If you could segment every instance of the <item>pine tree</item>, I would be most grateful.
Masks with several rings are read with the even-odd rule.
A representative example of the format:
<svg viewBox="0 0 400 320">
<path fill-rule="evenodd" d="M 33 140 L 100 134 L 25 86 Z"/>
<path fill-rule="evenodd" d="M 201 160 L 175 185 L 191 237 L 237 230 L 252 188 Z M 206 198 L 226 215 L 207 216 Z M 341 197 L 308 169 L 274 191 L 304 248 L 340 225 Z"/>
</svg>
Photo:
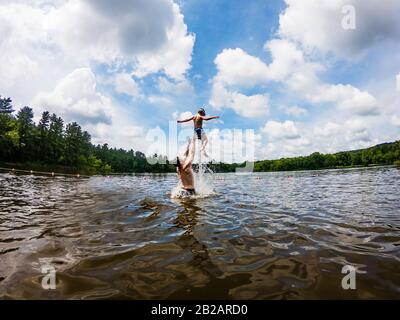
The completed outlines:
<svg viewBox="0 0 400 320">
<path fill-rule="evenodd" d="M 63 136 L 64 128 L 64 123 L 62 119 L 53 113 L 50 117 L 50 121 L 48 137 L 49 147 L 49 161 L 54 164 L 58 163 L 63 161 L 64 155 L 64 140 Z"/>
<path fill-rule="evenodd" d="M 42 113 L 42 117 L 38 124 L 39 134 L 40 134 L 39 139 L 38 153 L 37 158 L 45 162 L 49 159 L 50 148 L 49 141 L 49 134 L 50 118 L 50 114 L 47 110 Z"/>
<path fill-rule="evenodd" d="M 19 140 L 19 145 L 18 149 L 21 160 L 29 160 L 34 157 L 33 152 L 35 148 L 34 141 L 34 136 L 33 131 L 34 127 L 33 118 L 33 111 L 29 106 L 25 106 L 18 112 L 17 117 L 18 128 Z"/>
<path fill-rule="evenodd" d="M 7 98 L 0 96 L 0 114 L 10 114 L 14 112 L 12 104 L 12 99 L 9 97 Z"/>
</svg>

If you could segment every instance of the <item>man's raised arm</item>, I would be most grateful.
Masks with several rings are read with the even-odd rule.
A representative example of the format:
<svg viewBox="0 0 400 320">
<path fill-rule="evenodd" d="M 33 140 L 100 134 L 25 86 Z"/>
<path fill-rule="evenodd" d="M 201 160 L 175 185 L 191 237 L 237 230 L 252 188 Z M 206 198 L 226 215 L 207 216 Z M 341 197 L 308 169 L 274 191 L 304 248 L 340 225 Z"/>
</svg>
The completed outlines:
<svg viewBox="0 0 400 320">
<path fill-rule="evenodd" d="M 193 162 L 195 154 L 195 140 L 193 139 L 189 139 L 187 149 L 188 154 L 185 160 L 185 162 L 182 169 L 184 170 Z"/>
</svg>

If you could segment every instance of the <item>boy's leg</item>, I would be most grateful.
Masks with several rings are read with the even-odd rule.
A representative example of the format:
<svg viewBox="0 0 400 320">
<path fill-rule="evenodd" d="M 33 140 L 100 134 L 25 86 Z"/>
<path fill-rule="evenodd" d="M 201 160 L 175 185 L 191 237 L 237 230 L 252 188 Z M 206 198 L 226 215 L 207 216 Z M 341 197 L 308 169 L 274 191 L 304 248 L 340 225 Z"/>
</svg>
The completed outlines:
<svg viewBox="0 0 400 320">
<path fill-rule="evenodd" d="M 208 143 L 208 139 L 205 133 L 203 131 L 202 134 L 202 146 L 201 151 L 205 151 L 205 149 Z"/>
</svg>

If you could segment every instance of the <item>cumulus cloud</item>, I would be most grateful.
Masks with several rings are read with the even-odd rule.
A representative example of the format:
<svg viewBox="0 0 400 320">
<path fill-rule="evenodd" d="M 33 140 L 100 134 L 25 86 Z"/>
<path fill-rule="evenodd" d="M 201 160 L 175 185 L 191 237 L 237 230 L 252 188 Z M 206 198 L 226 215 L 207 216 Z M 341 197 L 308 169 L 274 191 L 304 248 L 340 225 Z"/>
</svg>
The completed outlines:
<svg viewBox="0 0 400 320">
<path fill-rule="evenodd" d="M 134 79 L 128 74 L 124 73 L 120 73 L 122 74 L 118 74 L 115 78 L 115 87 L 117 92 L 128 95 L 133 97 L 137 97 L 141 95 L 140 89 L 138 85 Z"/>
<path fill-rule="evenodd" d="M 249 54 L 240 48 L 232 49 L 225 49 L 217 55 L 214 61 L 218 71 L 214 81 L 226 84 L 230 86 L 251 87 L 259 85 L 265 86 L 268 81 L 280 81 L 285 79 L 288 75 L 296 70 L 308 68 L 316 71 L 322 67 L 317 64 L 308 63 L 306 66 L 303 52 L 297 48 L 295 44 L 283 39 L 272 39 L 264 44 L 264 49 L 270 53 L 272 60 L 271 64 L 267 64 L 256 57 Z"/>
<path fill-rule="evenodd" d="M 248 88 L 260 85 L 265 85 L 269 78 L 269 71 L 268 66 L 259 59 L 250 55 L 238 47 L 237 49 L 226 49 L 217 55 L 214 61 L 216 65 L 218 72 L 212 81 L 212 90 L 210 100 L 210 105 L 218 109 L 225 108 L 230 108 L 240 115 L 249 118 L 253 118 L 266 115 L 269 111 L 269 98 L 268 94 L 264 93 L 249 95 L 243 94 L 234 88 Z"/>
<path fill-rule="evenodd" d="M 152 95 L 148 97 L 148 100 L 151 104 L 165 106 L 171 106 L 173 103 L 173 101 L 167 97 L 154 95 Z"/>
<path fill-rule="evenodd" d="M 188 32 L 183 16 L 180 12 L 178 5 L 173 4 L 173 24 L 171 28 L 167 30 L 167 42 L 157 51 L 153 53 L 146 53 L 138 55 L 137 59 L 138 63 L 137 67 L 134 73 L 138 76 L 143 76 L 161 71 L 165 72 L 169 76 L 174 79 L 183 80 L 186 72 L 190 67 L 192 57 L 192 53 L 195 40 L 195 35 Z M 173 0 L 167 0 L 170 2 Z"/>
<path fill-rule="evenodd" d="M 266 134 L 271 138 L 276 139 L 296 139 L 300 138 L 300 137 L 297 126 L 296 125 L 293 121 L 288 121 L 288 120 L 283 122 L 273 121 L 268 121 L 262 129 L 262 132 Z"/>
<path fill-rule="evenodd" d="M 91 133 L 93 143 L 98 144 L 107 143 L 114 147 L 119 147 L 129 149 L 133 146 L 143 151 L 147 146 L 143 138 L 145 131 L 144 127 L 136 124 L 130 118 L 127 112 L 116 104 L 108 97 L 98 91 L 96 77 L 90 68 L 80 68 L 73 71 L 58 83 L 52 91 L 39 93 L 33 100 L 33 107 L 37 117 L 40 116 L 40 112 L 47 110 L 55 113 L 63 118 L 67 122 L 77 121 L 86 130 Z"/>
<path fill-rule="evenodd" d="M 134 55 L 140 53 L 157 51 L 168 41 L 167 32 L 173 25 L 174 21 L 173 2 L 162 0 L 116 0 L 111 2 L 106 0 L 86 0 L 87 6 L 76 3 L 76 10 L 73 11 L 79 15 L 76 19 L 80 25 L 84 24 L 83 33 L 79 33 L 79 38 L 74 38 L 79 44 L 88 42 L 98 50 L 98 47 L 104 46 L 104 41 L 109 41 L 112 47 L 118 48 L 119 54 L 126 55 Z M 88 18 L 84 21 L 79 21 L 81 17 Z M 92 41 L 88 41 L 90 37 Z"/>
<path fill-rule="evenodd" d="M 311 51 L 315 49 L 323 53 L 333 53 L 341 58 L 350 59 L 357 58 L 361 56 L 370 48 L 377 44 L 382 45 L 382 41 L 390 42 L 396 42 L 400 34 L 400 26 L 398 22 L 400 19 L 400 2 L 396 0 L 388 0 L 383 4 L 379 4 L 374 0 L 340 0 L 334 1 L 324 0 L 320 1 L 300 0 L 285 0 L 287 7 L 280 15 L 278 32 L 281 36 L 300 43 L 306 51 Z M 356 25 L 356 30 L 347 30 L 342 27 L 342 21 L 347 13 L 343 8 L 350 5 L 355 9 Z"/>
<path fill-rule="evenodd" d="M 171 81 L 165 77 L 158 77 L 158 83 L 157 81 L 158 88 L 161 92 L 176 95 L 181 95 L 185 94 L 192 93 L 193 89 L 193 88 L 190 82 L 186 79 L 179 81 Z"/>
<path fill-rule="evenodd" d="M 314 128 L 313 131 L 314 135 L 318 137 L 328 138 L 336 135 L 340 132 L 341 126 L 338 124 L 334 122 L 328 121 L 328 122 Z"/>
<path fill-rule="evenodd" d="M 299 107 L 300 106 L 290 106 L 288 107 L 284 106 L 280 108 L 286 114 L 290 116 L 297 117 L 299 117 L 307 115 L 308 113 L 307 109 Z"/>
<path fill-rule="evenodd" d="M 234 85 L 248 87 L 266 83 L 269 79 L 269 70 L 266 64 L 256 57 L 250 55 L 240 48 L 234 49 L 225 49 L 220 53 L 217 56 L 214 61 L 218 71 L 218 73 L 214 80 L 214 81 L 223 83 L 229 85 Z"/>
<path fill-rule="evenodd" d="M 225 107 L 231 108 L 239 114 L 248 117 L 257 117 L 266 114 L 265 108 L 260 110 L 260 106 L 265 105 L 268 97 L 266 93 L 254 96 L 250 96 L 253 103 L 248 107 L 238 105 L 245 100 L 240 99 L 243 95 L 233 88 L 253 88 L 258 86 L 266 87 L 269 82 L 277 82 L 314 104 L 325 103 L 332 103 L 338 108 L 351 114 L 368 115 L 376 115 L 380 113 L 380 106 L 374 96 L 349 84 L 331 84 L 322 82 L 317 74 L 326 68 L 320 63 L 310 60 L 296 44 L 286 39 L 274 39 L 266 42 L 264 47 L 271 55 L 272 60 L 270 64 L 265 63 L 256 57 L 250 55 L 241 49 L 226 49 L 218 54 L 214 62 L 217 68 L 217 74 L 213 79 L 213 84 L 210 102 L 211 105 L 218 108 Z M 300 111 L 293 108 L 292 112 Z"/>
<path fill-rule="evenodd" d="M 269 79 L 277 81 L 281 81 L 287 78 L 287 76 L 294 72 L 300 70 L 304 72 L 307 70 L 312 71 L 316 71 L 322 68 L 321 66 L 315 63 L 305 63 L 305 59 L 302 51 L 297 48 L 295 44 L 285 39 L 273 39 L 266 42 L 264 46 L 265 50 L 270 53 L 272 60 L 271 64 L 268 66 L 269 74 Z"/>
<path fill-rule="evenodd" d="M 291 121 L 269 121 L 259 130 L 267 136 L 267 143 L 260 150 L 261 157 L 272 159 L 278 158 L 283 156 L 287 157 L 303 155 L 308 155 L 314 152 L 331 153 L 348 150 L 364 148 L 380 142 L 376 134 L 381 123 L 381 119 L 376 117 L 365 117 L 356 115 L 349 118 L 342 114 L 341 116 L 328 120 L 323 116 L 318 117 L 315 121 L 306 123 L 295 122 Z M 386 141 L 393 139 L 389 136 Z"/>
<path fill-rule="evenodd" d="M 58 8 L 48 20 L 55 23 L 52 27 L 59 36 L 65 51 L 71 50 L 71 54 L 78 52 L 85 54 L 88 58 L 107 63 L 111 61 L 120 61 L 134 64 L 135 75 L 142 76 L 152 73 L 162 71 L 174 78 L 181 78 L 190 66 L 191 57 L 194 40 L 194 36 L 187 33 L 187 28 L 184 22 L 178 6 L 170 0 L 121 0 L 113 1 L 99 0 L 82 1 L 70 0 Z"/>
<path fill-rule="evenodd" d="M 351 85 L 341 85 L 343 84 L 333 85 L 323 84 L 315 87 L 316 88 L 315 92 L 309 93 L 308 92 L 310 101 L 315 102 L 332 102 L 337 104 L 338 108 L 353 113 L 361 115 L 376 115 L 380 113 L 380 106 L 374 96 L 367 92 L 359 90 Z"/>
<path fill-rule="evenodd" d="M 67 1 L 1 1 L 0 6 L 0 58 L 1 62 L 0 67 L 0 87 L 19 101 L 28 101 L 40 90 L 50 90 L 55 83 L 77 68 L 95 63 L 103 63 L 118 69 L 118 66 L 128 66 L 136 76 L 142 77 L 152 73 L 163 72 L 174 79 L 183 79 L 190 65 L 195 36 L 189 33 L 179 8 L 172 0 L 119 0 L 111 2 L 107 1 L 87 1 L 69 0 Z"/>
<path fill-rule="evenodd" d="M 91 123 L 100 123 L 111 124 L 112 121 L 110 112 L 111 100 L 97 91 L 95 76 L 89 68 L 81 68 L 75 70 L 58 83 L 53 91 L 39 93 L 34 100 L 34 105 L 39 107 L 42 111 L 45 110 L 56 113 L 61 116 L 67 121 L 76 121 L 82 124 Z"/>
<path fill-rule="evenodd" d="M 245 95 L 236 91 L 230 91 L 225 88 L 222 83 L 217 82 L 213 84 L 212 93 L 210 101 L 210 105 L 218 109 L 227 108 L 231 108 L 238 114 L 242 116 L 250 118 L 254 118 L 260 116 L 265 116 L 269 111 L 269 98 L 267 94 Z"/>
<path fill-rule="evenodd" d="M 399 115 L 396 115 L 392 116 L 391 120 L 393 125 L 399 128 L 400 128 L 400 117 Z"/>
</svg>

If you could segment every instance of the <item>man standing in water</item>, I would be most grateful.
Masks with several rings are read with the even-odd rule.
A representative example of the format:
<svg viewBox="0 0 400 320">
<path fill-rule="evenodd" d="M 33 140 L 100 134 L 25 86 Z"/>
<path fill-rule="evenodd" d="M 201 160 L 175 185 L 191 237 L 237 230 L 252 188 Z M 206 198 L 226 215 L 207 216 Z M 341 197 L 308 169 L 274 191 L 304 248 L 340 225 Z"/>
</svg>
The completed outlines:
<svg viewBox="0 0 400 320">
<path fill-rule="evenodd" d="M 178 177 L 180 178 L 182 186 L 181 190 L 179 190 L 178 197 L 189 197 L 195 194 L 194 179 L 193 171 L 192 167 L 192 163 L 194 159 L 195 151 L 195 143 L 194 139 L 189 139 L 188 144 L 186 150 L 182 156 L 176 158 L 177 162 L 176 164 Z"/>
</svg>

